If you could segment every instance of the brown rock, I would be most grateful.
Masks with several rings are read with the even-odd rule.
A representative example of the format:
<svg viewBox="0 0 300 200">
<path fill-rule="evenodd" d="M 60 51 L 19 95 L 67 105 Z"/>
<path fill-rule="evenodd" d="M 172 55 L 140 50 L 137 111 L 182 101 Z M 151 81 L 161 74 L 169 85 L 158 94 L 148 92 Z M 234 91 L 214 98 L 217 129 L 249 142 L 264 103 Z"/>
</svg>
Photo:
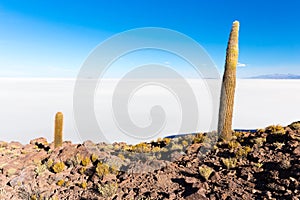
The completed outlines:
<svg viewBox="0 0 300 200">
<path fill-rule="evenodd" d="M 196 183 L 200 181 L 196 178 L 194 177 L 186 177 L 185 180 L 187 183 Z M 166 176 L 166 178 L 167 178 L 167 177 Z"/>
<path fill-rule="evenodd" d="M 262 146 L 254 145 L 251 152 L 247 156 L 239 158 L 237 167 L 231 170 L 221 169 L 221 159 L 234 156 L 226 146 L 219 147 L 218 151 L 209 151 L 206 157 L 198 157 L 197 153 L 204 144 L 193 144 L 187 149 L 188 155 L 183 155 L 179 160 L 172 162 L 158 160 L 152 153 L 140 155 L 129 151 L 124 152 L 122 147 L 127 145 L 122 143 L 117 143 L 113 145 L 101 144 L 95 144 L 89 141 L 80 146 L 65 142 L 61 148 L 46 151 L 40 148 L 33 148 L 37 144 L 46 144 L 46 139 L 38 138 L 23 146 L 19 143 L 0 143 L 0 199 L 23 199 L 17 195 L 22 184 L 31 194 L 37 192 L 48 198 L 55 196 L 59 199 L 121 199 L 132 199 L 141 198 L 178 200 L 191 199 L 254 199 L 258 197 L 266 198 L 271 194 L 270 198 L 278 197 L 280 199 L 291 196 L 296 198 L 300 197 L 299 185 L 300 171 L 299 157 L 300 149 L 298 140 L 285 136 L 289 139 L 281 150 L 274 148 L 273 143 L 266 143 Z M 122 166 L 123 171 L 116 175 L 111 174 L 104 176 L 102 181 L 95 172 L 96 163 L 101 161 L 113 166 Z M 89 164 L 84 174 L 78 172 L 83 166 L 78 162 L 73 162 L 76 155 L 89 156 L 95 151 L 99 157 L 96 162 Z M 118 190 L 114 192 L 113 197 L 102 197 L 97 190 L 97 186 L 100 181 L 103 185 L 113 182 L 117 182 Z M 203 165 L 212 166 L 216 171 L 212 173 L 209 180 L 204 182 L 199 176 L 198 168 Z M 53 173 L 48 166 L 50 159 L 55 162 L 62 161 L 66 164 L 65 170 L 59 173 Z M 244 143 L 251 146 L 251 139 L 259 137 L 261 133 L 252 133 L 248 136 L 243 136 Z M 126 161 L 116 156 L 121 153 L 127 153 Z M 83 182 L 87 182 L 87 189 L 80 187 Z M 56 183 L 60 180 L 64 180 L 63 186 Z M 293 134 L 298 137 L 298 131 L 293 130 Z M 72 162 L 68 166 L 67 161 Z M 34 172 L 38 167 L 38 173 Z"/>
<path fill-rule="evenodd" d="M 221 195 L 221 199 L 223 200 L 227 200 L 228 196 L 228 194 L 226 193 L 222 193 Z"/>
<path fill-rule="evenodd" d="M 220 180 L 220 176 L 218 172 L 214 172 L 210 179 L 212 180 L 210 181 L 217 182 Z"/>
<path fill-rule="evenodd" d="M 12 161 L 6 164 L 6 165 L 2 167 L 2 172 L 5 176 L 10 177 L 16 174 L 17 174 L 17 173 L 21 168 L 20 163 L 19 163 L 15 161 Z"/>
<path fill-rule="evenodd" d="M 209 199 L 205 196 L 205 191 L 202 190 L 198 190 L 197 192 L 190 195 L 185 198 L 185 199 L 190 200 L 205 200 Z"/>
<path fill-rule="evenodd" d="M 101 182 L 105 182 L 104 183 L 108 182 L 112 182 L 116 181 L 116 175 L 114 174 L 108 174 L 104 176 Z"/>
<path fill-rule="evenodd" d="M 28 185 L 33 182 L 32 181 L 35 175 L 34 173 L 34 169 L 35 167 L 33 166 L 29 166 L 31 167 L 28 167 L 20 171 L 17 176 L 16 176 L 12 179 L 9 181 L 10 186 L 14 187 L 22 185 Z"/>
<path fill-rule="evenodd" d="M 30 144 L 33 145 L 44 145 L 44 146 L 48 145 L 47 139 L 42 137 L 38 138 L 37 138 L 30 141 Z"/>
<path fill-rule="evenodd" d="M 170 156 L 171 160 L 169 161 L 173 162 L 180 159 L 183 155 L 181 152 L 177 151 L 173 152 L 172 152 Z"/>
<path fill-rule="evenodd" d="M 200 144 L 202 143 L 195 143 L 197 144 L 193 144 L 190 146 L 189 147 L 187 150 L 187 154 L 199 153 L 198 152 L 199 148 L 204 145 Z"/>
<path fill-rule="evenodd" d="M 290 140 L 289 142 L 288 140 L 288 145 L 292 147 L 296 147 L 300 146 L 299 142 L 294 140 Z"/>
<path fill-rule="evenodd" d="M 3 141 L 0 141 L 0 148 L 2 148 L 7 147 L 8 143 Z"/>
<path fill-rule="evenodd" d="M 5 175 L 1 174 L 0 175 L 0 188 L 7 184 L 9 180 Z"/>
<path fill-rule="evenodd" d="M 24 146 L 19 142 L 12 141 L 12 143 L 11 141 L 8 145 L 8 148 L 15 149 L 20 149 Z"/>
<path fill-rule="evenodd" d="M 298 156 L 300 156 L 300 146 L 298 146 L 298 147 L 294 149 L 293 153 Z"/>
</svg>

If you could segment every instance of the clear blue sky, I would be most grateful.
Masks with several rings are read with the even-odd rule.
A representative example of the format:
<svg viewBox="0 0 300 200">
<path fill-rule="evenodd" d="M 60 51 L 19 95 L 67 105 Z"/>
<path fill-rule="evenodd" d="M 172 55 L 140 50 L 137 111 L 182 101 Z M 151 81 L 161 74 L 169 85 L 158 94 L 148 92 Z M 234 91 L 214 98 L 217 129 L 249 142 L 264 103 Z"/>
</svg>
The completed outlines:
<svg viewBox="0 0 300 200">
<path fill-rule="evenodd" d="M 94 47 L 107 38 L 115 34 L 129 29 L 141 27 L 165 27 L 181 32 L 191 37 L 201 44 L 211 56 L 221 72 L 224 64 L 226 44 L 231 25 L 234 20 L 239 20 L 241 24 L 240 35 L 240 63 L 247 65 L 238 69 L 238 75 L 242 77 L 262 74 L 279 73 L 289 73 L 300 74 L 300 1 L 294 0 L 264 0 L 184 0 L 180 1 L 174 0 L 97 0 L 74 1 L 68 0 L 61 1 L 55 0 L 28 0 L 24 1 L 14 0 L 0 0 L 0 77 L 75 77 L 83 61 Z"/>
</svg>

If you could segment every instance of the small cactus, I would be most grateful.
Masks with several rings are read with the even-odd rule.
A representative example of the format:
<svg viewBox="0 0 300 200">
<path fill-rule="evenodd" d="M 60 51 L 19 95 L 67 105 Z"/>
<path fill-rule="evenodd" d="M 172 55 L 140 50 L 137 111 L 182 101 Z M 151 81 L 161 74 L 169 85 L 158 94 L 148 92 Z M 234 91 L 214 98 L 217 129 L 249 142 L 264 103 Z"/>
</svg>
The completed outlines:
<svg viewBox="0 0 300 200">
<path fill-rule="evenodd" d="M 232 28 L 229 39 L 226 54 L 226 58 L 225 69 L 223 77 L 223 81 L 221 91 L 220 106 L 219 113 L 218 128 L 218 132 L 223 140 L 229 141 L 232 136 L 232 118 L 233 112 L 234 98 L 236 83 L 236 68 L 238 60 L 238 44 L 239 22 L 235 21 L 232 26 Z"/>
<path fill-rule="evenodd" d="M 62 140 L 63 128 L 63 114 L 61 112 L 57 112 L 55 118 L 55 129 L 54 140 L 54 144 L 55 148 L 62 146 L 63 138 Z"/>
</svg>

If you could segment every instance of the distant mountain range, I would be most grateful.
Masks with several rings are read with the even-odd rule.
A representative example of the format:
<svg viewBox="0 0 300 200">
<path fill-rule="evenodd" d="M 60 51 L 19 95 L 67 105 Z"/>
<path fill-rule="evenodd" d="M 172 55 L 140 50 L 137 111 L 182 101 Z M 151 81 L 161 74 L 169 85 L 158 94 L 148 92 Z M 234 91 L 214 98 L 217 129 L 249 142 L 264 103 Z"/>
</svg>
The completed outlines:
<svg viewBox="0 0 300 200">
<path fill-rule="evenodd" d="M 266 75 L 262 75 L 250 77 L 247 78 L 249 79 L 300 79 L 300 75 L 290 74 L 270 74 Z"/>
</svg>

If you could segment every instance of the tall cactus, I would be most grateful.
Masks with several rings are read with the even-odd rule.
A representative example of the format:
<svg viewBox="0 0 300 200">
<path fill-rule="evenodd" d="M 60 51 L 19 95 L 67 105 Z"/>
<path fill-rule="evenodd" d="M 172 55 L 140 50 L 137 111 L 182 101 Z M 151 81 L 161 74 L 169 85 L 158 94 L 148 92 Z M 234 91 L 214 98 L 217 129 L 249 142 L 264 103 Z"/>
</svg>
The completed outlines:
<svg viewBox="0 0 300 200">
<path fill-rule="evenodd" d="M 227 141 L 231 139 L 232 135 L 232 122 L 233 112 L 234 98 L 236 83 L 236 68 L 238 60 L 238 47 L 239 25 L 239 21 L 232 22 L 233 23 L 230 35 L 226 52 L 226 58 L 225 69 L 223 77 L 223 81 L 221 90 L 220 105 L 219 113 L 218 128 L 218 132 L 223 140 Z"/>
<path fill-rule="evenodd" d="M 62 146 L 63 138 L 62 140 L 63 132 L 63 114 L 61 112 L 57 112 L 55 118 L 55 127 L 54 140 L 54 144 L 55 148 Z"/>
</svg>

